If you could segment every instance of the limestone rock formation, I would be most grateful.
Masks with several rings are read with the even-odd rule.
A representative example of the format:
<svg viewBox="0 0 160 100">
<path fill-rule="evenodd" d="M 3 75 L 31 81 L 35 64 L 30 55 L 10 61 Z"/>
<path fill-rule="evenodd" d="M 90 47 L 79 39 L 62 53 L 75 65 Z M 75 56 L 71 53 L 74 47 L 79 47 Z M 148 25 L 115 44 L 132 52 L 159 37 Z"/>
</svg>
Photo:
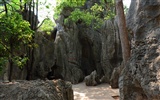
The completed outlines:
<svg viewBox="0 0 160 100">
<path fill-rule="evenodd" d="M 90 75 L 86 76 L 84 80 L 87 87 L 88 86 L 95 86 L 99 84 L 100 82 L 99 78 L 96 71 L 93 71 Z"/>
<path fill-rule="evenodd" d="M 77 83 L 83 80 L 84 76 L 84 75 L 81 69 L 80 70 L 81 62 L 81 56 L 82 52 L 81 51 L 81 47 L 80 43 L 78 39 L 78 28 L 75 23 L 71 22 L 69 22 L 64 30 L 64 26 L 61 26 L 61 24 L 56 27 L 58 27 L 57 34 L 55 41 L 55 50 L 54 54 L 55 54 L 57 60 L 57 64 L 62 67 L 58 70 L 61 71 L 62 71 L 62 76 L 63 76 L 65 80 L 71 81 L 73 83 Z"/>
<path fill-rule="evenodd" d="M 95 70 L 96 70 L 98 75 L 104 79 L 103 82 L 109 82 L 112 72 L 115 67 L 119 66 L 122 60 L 121 49 L 119 37 L 117 27 L 116 21 L 115 20 L 111 20 L 105 21 L 101 28 L 96 30 L 93 28 L 89 26 L 84 25 L 84 23 L 77 23 L 70 21 L 66 23 L 64 23 L 64 19 L 68 16 L 73 9 L 67 8 L 67 12 L 63 11 L 62 11 L 61 15 L 57 21 L 56 20 L 57 26 L 56 25 L 57 30 L 55 40 L 56 41 L 51 41 L 44 38 L 45 37 L 38 36 L 36 41 L 39 45 L 39 46 L 35 51 L 35 58 L 33 70 L 32 74 L 33 76 L 35 75 L 39 77 L 44 78 L 54 64 L 55 62 L 54 60 L 56 57 L 57 61 L 58 69 L 56 70 L 57 74 L 59 73 L 63 76 L 64 80 L 70 81 L 75 84 L 80 82 L 84 80 L 84 77 L 88 75 Z M 89 2 L 95 2 L 95 0 L 91 1 Z"/>
<path fill-rule="evenodd" d="M 123 63 L 119 66 L 114 68 L 114 69 L 111 76 L 110 80 L 110 84 L 112 88 L 119 88 L 118 84 L 120 83 L 118 83 L 120 75 L 121 72 L 124 67 Z"/>
<path fill-rule="evenodd" d="M 122 56 L 121 47 L 119 34 L 117 26 L 117 22 L 116 19 L 114 20 L 109 20 L 105 21 L 104 25 L 102 26 L 102 30 L 101 37 L 102 41 L 101 58 L 101 63 L 105 79 L 104 77 L 103 81 L 105 82 L 108 82 L 109 84 L 111 76 L 111 75 L 114 68 L 119 66 L 122 61 Z"/>
<path fill-rule="evenodd" d="M 90 75 L 95 69 L 99 78 L 103 77 L 103 82 L 110 82 L 111 75 L 114 68 L 119 66 L 122 60 L 121 46 L 120 43 L 117 25 L 117 21 L 115 20 L 110 20 L 104 21 L 104 22 L 101 28 L 95 30 L 93 27 L 84 25 L 84 23 L 77 23 L 70 21 L 66 23 L 64 23 L 64 19 L 71 14 L 69 13 L 74 9 L 68 8 L 64 10 L 66 11 L 62 11 L 61 15 L 57 21 L 56 22 L 57 25 L 55 30 L 53 36 L 51 35 L 51 37 L 47 38 L 44 34 L 39 32 L 35 34 L 35 43 L 39 45 L 34 49 L 34 51 L 33 66 L 29 66 L 29 68 L 25 67 L 24 66 L 22 70 L 17 67 L 13 69 L 13 74 L 15 80 L 18 79 L 26 79 L 27 76 L 29 80 L 30 79 L 44 79 L 46 78 L 48 73 L 50 72 L 52 67 L 55 63 L 55 58 L 57 61 L 56 65 L 57 63 L 58 68 L 55 70 L 55 74 L 57 74 L 63 77 L 63 79 L 71 82 L 75 84 L 80 82 L 83 81 L 85 76 Z M 101 0 L 88 0 L 84 8 L 85 10 L 96 2 L 98 2 Z M 18 72 L 19 73 L 14 73 L 14 72 Z M 52 38 L 53 37 L 53 39 L 49 39 Z"/>
<path fill-rule="evenodd" d="M 70 82 L 66 82 L 61 80 L 54 80 L 50 81 L 50 80 L 45 81 L 39 80 L 36 80 L 32 81 L 21 81 L 6 83 L 0 83 L 0 100 L 73 100 L 73 93 L 72 86 Z"/>
<path fill-rule="evenodd" d="M 131 47 L 132 45 L 132 53 L 131 58 L 129 62 L 124 68 L 121 74 L 121 76 L 119 82 L 120 92 L 120 96 L 121 100 L 159 100 L 160 98 L 160 79 L 159 81 L 160 75 L 160 46 L 160 17 L 160 2 L 157 0 L 140 0 L 142 1 L 136 0 L 132 0 L 130 9 L 129 10 L 127 18 L 127 22 L 129 30 L 133 33 L 134 38 L 133 36 Z"/>
<path fill-rule="evenodd" d="M 33 66 L 30 70 L 31 79 L 36 79 L 38 78 L 45 79 L 49 71 L 50 73 L 51 69 L 51 68 L 55 63 L 54 48 L 55 48 L 54 45 L 54 41 L 52 40 L 50 40 L 43 35 L 43 33 L 39 32 L 40 33 L 36 33 L 35 36 L 35 42 L 38 46 L 34 49 L 34 61 Z"/>
<path fill-rule="evenodd" d="M 60 66 L 61 66 L 60 71 L 61 69 L 62 74 L 66 80 L 70 81 L 73 83 L 77 83 L 83 80 L 85 76 L 89 75 L 92 71 L 96 70 L 98 75 L 101 77 L 104 76 L 104 82 L 109 82 L 114 67 L 117 67 L 122 60 L 121 51 L 121 49 L 119 37 L 116 25 L 116 22 L 109 20 L 104 23 L 104 24 L 100 30 L 98 31 L 95 30 L 90 27 L 86 26 L 83 24 L 78 24 L 69 21 L 67 24 L 59 24 L 59 22 L 57 28 L 58 26 L 57 35 L 55 41 L 55 55 L 57 59 L 59 67 Z M 63 18 L 65 17 L 60 17 Z"/>
</svg>

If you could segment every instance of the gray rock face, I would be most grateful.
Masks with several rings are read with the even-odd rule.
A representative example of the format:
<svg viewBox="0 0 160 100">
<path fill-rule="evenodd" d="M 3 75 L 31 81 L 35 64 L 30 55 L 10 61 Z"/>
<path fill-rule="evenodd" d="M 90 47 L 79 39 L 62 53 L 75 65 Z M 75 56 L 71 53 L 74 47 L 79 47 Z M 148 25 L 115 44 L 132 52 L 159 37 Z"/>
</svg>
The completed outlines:
<svg viewBox="0 0 160 100">
<path fill-rule="evenodd" d="M 55 55 L 57 60 L 57 64 L 62 67 L 58 70 L 61 71 L 62 71 L 62 76 L 63 76 L 65 80 L 71 81 L 73 83 L 77 83 L 83 80 L 84 76 L 84 75 L 81 69 L 80 70 L 81 62 L 81 57 L 82 53 L 81 48 L 82 48 L 78 39 L 78 28 L 75 23 L 69 22 L 66 27 L 67 28 L 63 29 L 65 27 L 58 29 L 56 38 L 55 43 Z"/>
<path fill-rule="evenodd" d="M 70 82 L 66 82 L 61 80 L 55 80 L 51 81 L 47 80 L 48 81 L 37 80 L 33 80 L 35 81 L 19 81 L 12 83 L 0 83 L 0 99 L 3 100 L 73 100 L 73 93 L 72 86 Z"/>
<path fill-rule="evenodd" d="M 35 38 L 35 42 L 38 46 L 34 49 L 34 60 L 33 67 L 31 69 L 31 79 L 36 79 L 38 78 L 45 79 L 48 73 L 49 72 L 51 71 L 51 67 L 55 64 L 55 60 L 54 49 L 55 48 L 54 45 L 54 41 L 52 40 L 47 39 L 42 33 L 36 33 Z"/>
<path fill-rule="evenodd" d="M 124 67 L 123 63 L 119 66 L 114 68 L 114 69 L 111 76 L 110 80 L 110 84 L 112 88 L 119 88 L 118 83 L 119 85 L 118 80 L 119 82 L 119 77 L 121 72 Z"/>
<path fill-rule="evenodd" d="M 132 41 L 132 54 L 131 58 L 129 62 L 123 70 L 119 81 L 120 93 L 121 100 L 159 100 L 160 98 L 160 86 L 159 81 L 160 75 L 159 77 L 160 61 L 160 27 L 159 29 L 160 23 L 160 3 L 159 1 L 147 0 L 140 0 L 142 1 L 136 0 L 132 0 L 131 5 L 127 19 L 128 27 L 133 33 L 134 37 Z"/>
<path fill-rule="evenodd" d="M 97 32 L 91 28 L 88 27 L 84 25 L 78 25 L 79 29 L 80 27 L 79 32 L 79 36 L 78 38 L 82 46 L 82 53 L 81 57 L 82 55 L 81 64 L 81 68 L 83 71 L 85 75 L 85 76 L 90 74 L 92 71 L 97 70 L 97 73 L 100 74 L 101 74 L 102 70 L 100 61 L 101 57 L 101 49 L 102 47 L 100 34 L 101 33 Z"/>
<path fill-rule="evenodd" d="M 116 20 L 107 20 L 102 27 L 102 32 L 101 37 L 102 41 L 101 58 L 101 63 L 105 79 L 106 80 L 102 80 L 105 82 L 109 82 L 109 81 L 111 77 L 112 72 L 114 68 L 119 66 L 122 61 L 122 57 L 121 48 L 120 40 L 118 31 L 117 24 Z"/>
<path fill-rule="evenodd" d="M 98 75 L 101 77 L 104 76 L 103 81 L 104 82 L 109 82 L 114 67 L 117 67 L 122 60 L 121 55 L 121 49 L 119 37 L 116 25 L 116 22 L 109 20 L 110 21 L 106 21 L 101 29 L 97 31 L 83 24 L 76 24 L 70 21 L 66 24 L 58 24 L 58 29 L 56 38 L 55 43 L 55 51 L 54 55 L 56 56 L 58 62 L 57 64 L 62 67 L 60 69 L 64 78 L 65 79 L 72 82 L 73 83 L 77 83 L 83 80 L 85 76 L 89 75 L 92 71 L 96 70 Z"/>
<path fill-rule="evenodd" d="M 54 72 L 60 73 L 63 77 L 65 80 L 70 81 L 75 84 L 80 82 L 83 81 L 84 77 L 91 74 L 92 71 L 96 70 L 100 78 L 103 77 L 103 82 L 109 82 L 114 67 L 117 67 L 122 60 L 120 43 L 119 36 L 118 34 L 116 21 L 112 20 L 105 21 L 104 25 L 98 30 L 96 30 L 83 24 L 84 23 L 76 23 L 69 21 L 66 23 L 64 23 L 65 14 L 63 13 L 57 21 L 57 32 L 56 37 L 54 42 L 52 41 L 47 40 L 42 36 L 38 36 L 37 38 L 37 42 L 39 45 L 35 52 L 35 60 L 33 70 L 33 75 L 36 75 L 35 74 L 39 77 L 45 77 L 47 73 L 54 64 L 55 62 L 54 60 L 56 57 L 57 61 L 58 69 Z M 36 73 L 34 72 L 37 71 Z"/>
</svg>

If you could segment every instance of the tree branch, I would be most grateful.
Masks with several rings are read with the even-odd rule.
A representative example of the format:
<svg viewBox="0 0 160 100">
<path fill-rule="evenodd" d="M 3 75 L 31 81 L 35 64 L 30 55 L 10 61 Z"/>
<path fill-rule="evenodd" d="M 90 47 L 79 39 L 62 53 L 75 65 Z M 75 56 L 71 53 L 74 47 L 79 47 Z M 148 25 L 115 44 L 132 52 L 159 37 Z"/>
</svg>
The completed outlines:
<svg viewBox="0 0 160 100">
<path fill-rule="evenodd" d="M 44 21 L 49 19 L 50 18 L 45 18 L 41 23 L 36 29 L 37 30 L 43 25 Z"/>
</svg>

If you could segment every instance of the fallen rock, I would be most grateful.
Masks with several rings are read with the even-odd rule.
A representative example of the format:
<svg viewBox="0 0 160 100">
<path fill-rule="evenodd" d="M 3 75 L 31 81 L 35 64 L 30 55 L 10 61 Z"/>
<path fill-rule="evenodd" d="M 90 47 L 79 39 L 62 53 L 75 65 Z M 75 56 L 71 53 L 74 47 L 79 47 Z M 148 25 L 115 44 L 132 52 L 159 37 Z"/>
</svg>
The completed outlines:
<svg viewBox="0 0 160 100">
<path fill-rule="evenodd" d="M 93 71 L 91 74 L 85 77 L 85 84 L 88 86 L 95 86 L 100 83 L 98 76 L 96 71 Z"/>
<path fill-rule="evenodd" d="M 110 84 L 112 88 L 118 88 L 118 83 L 120 71 L 119 67 L 116 68 L 115 67 L 112 73 L 111 79 L 110 80 Z"/>
<path fill-rule="evenodd" d="M 121 72 L 124 67 L 123 63 L 118 67 L 114 68 L 114 69 L 111 76 L 110 83 L 111 87 L 114 88 L 119 88 L 118 83 L 119 77 Z"/>
<path fill-rule="evenodd" d="M 48 81 L 38 80 L 28 81 L 22 80 L 24 81 L 19 81 L 7 83 L 4 83 L 0 82 L 0 100 L 73 100 L 73 93 L 72 86 L 70 82 L 66 82 L 62 80 L 46 80 Z"/>
</svg>

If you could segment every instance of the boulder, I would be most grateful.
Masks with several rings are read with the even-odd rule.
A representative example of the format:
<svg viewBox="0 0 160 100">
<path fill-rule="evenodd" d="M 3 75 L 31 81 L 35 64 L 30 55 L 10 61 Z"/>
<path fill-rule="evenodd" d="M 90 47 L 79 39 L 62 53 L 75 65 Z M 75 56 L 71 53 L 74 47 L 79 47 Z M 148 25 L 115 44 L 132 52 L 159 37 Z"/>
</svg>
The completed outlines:
<svg viewBox="0 0 160 100">
<path fill-rule="evenodd" d="M 110 80 L 110 84 L 112 88 L 118 88 L 118 83 L 120 71 L 119 67 L 118 67 L 114 68 L 114 69 L 111 76 Z"/>
<path fill-rule="evenodd" d="M 136 0 L 132 0 L 129 10 L 127 18 L 127 22 L 128 28 L 133 34 L 132 42 L 131 44 L 132 52 L 131 57 L 129 61 L 122 71 L 119 79 L 120 95 L 120 100 L 159 100 L 160 98 L 160 80 L 159 82 L 160 76 L 159 72 L 160 70 L 160 41 L 160 27 L 159 29 L 160 23 L 160 2 L 156 0 L 140 0 L 142 1 Z"/>
<path fill-rule="evenodd" d="M 88 86 L 95 86 L 99 84 L 100 82 L 99 78 L 96 71 L 93 71 L 90 75 L 86 76 L 84 80 L 87 87 Z"/>
<path fill-rule="evenodd" d="M 123 62 L 122 63 L 119 67 L 115 67 L 113 71 L 111 76 L 110 81 L 111 88 L 119 88 L 118 84 L 120 83 L 118 83 L 120 74 L 124 67 Z"/>
<path fill-rule="evenodd" d="M 19 81 L 7 83 L 4 83 L 0 82 L 0 99 L 3 100 L 73 100 L 73 93 L 72 86 L 70 82 L 66 82 L 62 80 L 45 80 L 47 81 L 40 80 L 26 81 L 22 80 L 24 81 Z"/>
</svg>

